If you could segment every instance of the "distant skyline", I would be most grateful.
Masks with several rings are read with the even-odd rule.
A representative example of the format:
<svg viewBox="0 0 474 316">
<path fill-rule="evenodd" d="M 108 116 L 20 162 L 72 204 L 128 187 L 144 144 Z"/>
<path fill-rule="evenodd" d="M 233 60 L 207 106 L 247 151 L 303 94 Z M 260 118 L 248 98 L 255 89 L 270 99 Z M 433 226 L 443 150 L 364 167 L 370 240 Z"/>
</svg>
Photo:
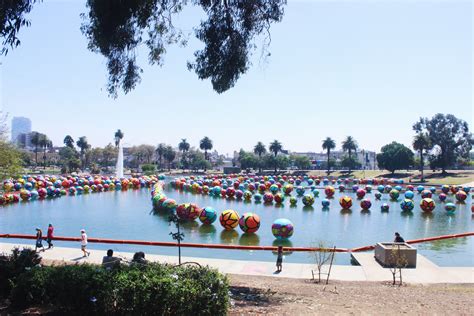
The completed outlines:
<svg viewBox="0 0 474 316">
<path fill-rule="evenodd" d="M 413 138 L 412 124 L 421 117 L 431 117 L 437 113 L 450 113 L 467 121 L 472 132 L 473 127 L 472 78 L 472 1 L 289 1 L 282 23 L 272 25 L 271 56 L 265 61 L 259 60 L 260 50 L 255 51 L 253 65 L 231 90 L 219 95 L 213 91 L 209 81 L 200 81 L 195 74 L 186 70 L 186 61 L 192 60 L 194 51 L 203 45 L 191 35 L 187 48 L 169 47 L 163 68 L 146 65 L 146 50 L 139 50 L 140 65 L 144 70 L 141 83 L 127 95 L 120 94 L 117 99 L 108 98 L 106 87 L 106 74 L 105 58 L 87 50 L 87 42 L 79 29 L 81 22 L 79 14 L 86 11 L 85 1 L 51 1 L 37 4 L 29 16 L 31 27 L 20 30 L 21 45 L 0 59 L 0 108 L 10 116 L 25 116 L 32 120 L 32 129 L 46 134 L 59 146 L 67 133 L 76 138 L 85 135 L 93 146 L 103 146 L 113 141 L 115 131 L 120 128 L 125 134 L 124 145 L 169 143 L 175 146 L 185 137 L 192 146 L 199 147 L 199 140 L 205 136 L 212 138 L 216 150 L 224 154 L 243 148 L 250 151 L 259 140 L 266 145 L 277 138 L 287 150 L 321 152 L 322 140 L 328 136 L 336 140 L 338 150 L 345 136 L 353 135 L 361 148 L 378 151 L 384 145 L 395 140 L 410 146 Z M 189 33 L 199 23 L 201 12 L 195 7 L 183 11 L 177 24 Z"/>
</svg>

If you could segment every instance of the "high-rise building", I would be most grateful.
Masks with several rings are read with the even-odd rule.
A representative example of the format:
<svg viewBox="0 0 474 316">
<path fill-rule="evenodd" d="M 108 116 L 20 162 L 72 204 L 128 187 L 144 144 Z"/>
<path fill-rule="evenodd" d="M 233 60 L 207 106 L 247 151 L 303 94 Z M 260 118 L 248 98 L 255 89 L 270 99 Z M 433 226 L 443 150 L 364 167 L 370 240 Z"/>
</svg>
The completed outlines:
<svg viewBox="0 0 474 316">
<path fill-rule="evenodd" d="M 11 142 L 13 143 L 17 143 L 18 139 L 21 134 L 27 134 L 31 133 L 31 121 L 29 118 L 23 117 L 13 117 L 12 121 L 11 130 Z"/>
</svg>

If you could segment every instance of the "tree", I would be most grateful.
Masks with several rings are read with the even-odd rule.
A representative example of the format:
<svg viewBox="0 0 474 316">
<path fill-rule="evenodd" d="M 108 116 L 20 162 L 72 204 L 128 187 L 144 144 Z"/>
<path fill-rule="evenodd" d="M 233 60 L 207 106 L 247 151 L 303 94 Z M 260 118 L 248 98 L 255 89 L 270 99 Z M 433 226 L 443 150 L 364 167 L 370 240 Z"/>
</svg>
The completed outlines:
<svg viewBox="0 0 474 316">
<path fill-rule="evenodd" d="M 39 148 L 40 146 L 43 150 L 43 166 L 45 170 L 46 168 L 46 153 L 47 149 L 52 147 L 52 142 L 46 135 L 42 134 L 39 140 Z"/>
<path fill-rule="evenodd" d="M 238 160 L 242 169 L 258 168 L 259 163 L 258 159 L 254 153 L 244 151 L 242 148 L 239 152 L 239 155 Z"/>
<path fill-rule="evenodd" d="M 166 145 L 162 143 L 158 145 L 155 151 L 158 158 L 158 162 L 160 170 L 162 169 L 162 160 L 164 156 L 166 149 Z"/>
<path fill-rule="evenodd" d="M 423 183 L 424 179 L 424 153 L 432 148 L 431 140 L 430 139 L 425 133 L 421 132 L 414 137 L 413 146 L 414 149 L 419 152 L 420 157 L 419 164 L 421 175 L 421 180 Z"/>
<path fill-rule="evenodd" d="M 336 147 L 335 141 L 332 138 L 328 137 L 324 140 L 323 141 L 322 148 L 327 151 L 327 174 L 329 177 L 330 173 L 330 166 L 331 168 L 330 159 L 330 151 Z"/>
<path fill-rule="evenodd" d="M 307 170 L 311 168 L 311 163 L 310 159 L 306 156 L 291 156 L 290 160 L 292 161 L 294 166 L 301 170 Z"/>
<path fill-rule="evenodd" d="M 185 138 L 183 139 L 182 139 L 178 146 L 179 149 L 182 153 L 181 162 L 183 170 L 187 167 L 186 153 L 189 151 L 190 147 L 190 145 Z"/>
<path fill-rule="evenodd" d="M 88 143 L 86 136 L 83 136 L 79 138 L 79 139 L 76 143 L 80 150 L 81 164 L 81 169 L 83 170 L 85 169 L 86 161 L 85 157 L 86 151 L 90 149 L 91 146 Z"/>
<path fill-rule="evenodd" d="M 119 129 L 115 132 L 114 136 L 115 142 L 115 146 L 118 147 L 119 147 L 119 145 L 124 136 L 124 133 Z"/>
<path fill-rule="evenodd" d="M 282 151 L 282 145 L 279 141 L 275 140 L 271 143 L 270 142 L 269 151 L 271 152 L 275 155 L 273 156 L 276 158 L 278 154 L 278 153 Z M 275 160 L 275 166 L 274 164 L 275 172 L 275 173 L 277 172 L 277 168 L 276 159 Z"/>
<path fill-rule="evenodd" d="M 75 142 L 73 138 L 69 135 L 68 135 L 64 138 L 63 142 L 66 146 L 72 149 L 76 148 L 74 146 L 74 144 Z"/>
<path fill-rule="evenodd" d="M 340 166 L 346 168 L 350 170 L 355 168 L 356 169 L 360 168 L 361 167 L 361 163 L 358 161 L 357 157 L 351 157 L 348 155 L 344 155 L 341 160 L 340 162 Z"/>
<path fill-rule="evenodd" d="M 200 149 L 205 151 L 204 152 L 205 159 L 209 161 L 208 152 L 209 149 L 210 151 L 213 147 L 213 144 L 211 139 L 206 136 L 200 142 Z"/>
<path fill-rule="evenodd" d="M 39 133 L 40 132 L 33 131 L 31 137 L 31 142 L 34 147 L 35 159 L 35 169 L 38 165 L 38 153 L 40 146 L 41 148 L 41 143 L 43 138 L 43 134 Z"/>
<path fill-rule="evenodd" d="M 389 171 L 393 174 L 397 170 L 410 168 L 414 162 L 414 154 L 409 148 L 402 144 L 398 143 L 394 141 L 394 142 L 386 145 L 381 148 L 381 153 L 377 154 L 377 162 L 380 167 L 385 169 Z"/>
<path fill-rule="evenodd" d="M 66 146 L 67 147 L 63 147 L 59 150 L 60 164 L 62 167 L 62 172 L 64 173 L 73 172 L 77 170 L 81 166 L 81 162 L 79 158 L 79 155 L 76 150 Z"/>
<path fill-rule="evenodd" d="M 349 173 L 351 172 L 355 165 L 352 164 L 353 161 L 355 161 L 355 159 L 352 159 L 352 153 L 353 151 L 356 152 L 358 147 L 357 143 L 353 137 L 351 136 L 347 136 L 347 137 L 342 143 L 342 148 L 344 152 L 348 152 L 348 158 L 349 166 L 348 164 Z"/>
<path fill-rule="evenodd" d="M 22 168 L 21 152 L 13 145 L 3 139 L 0 139 L 0 179 L 5 179 L 11 177 L 16 177 L 21 174 Z"/>
<path fill-rule="evenodd" d="M 168 163 L 168 169 L 170 172 L 171 168 L 171 164 L 175 158 L 176 157 L 176 153 L 174 149 L 171 146 L 167 145 L 163 156 Z"/>
<path fill-rule="evenodd" d="M 116 160 L 118 152 L 117 147 L 113 146 L 110 142 L 108 145 L 103 148 L 102 153 L 102 164 L 105 168 L 107 172 L 108 168 L 111 164 L 114 165 L 114 157 Z"/>
<path fill-rule="evenodd" d="M 266 152 L 266 148 L 264 144 L 263 143 L 259 141 L 255 146 L 254 148 L 254 152 L 257 156 L 258 154 L 259 162 L 259 172 L 262 172 L 262 163 L 263 165 L 262 157 Z"/>
<path fill-rule="evenodd" d="M 195 150 L 194 150 L 189 153 L 189 166 L 192 170 L 196 171 L 201 170 L 206 170 L 211 167 L 211 166 L 210 162 L 206 160 L 202 152 Z"/>
<path fill-rule="evenodd" d="M 435 149 L 430 158 L 430 163 L 433 168 L 440 167 L 443 174 L 446 174 L 446 168 L 453 165 L 460 158 L 468 158 L 470 150 L 471 150 L 474 143 L 473 137 L 469 130 L 467 122 L 457 118 L 451 114 L 443 115 L 445 114 L 438 113 L 432 119 L 424 118 L 420 118 L 420 120 L 413 125 L 413 129 L 418 133 L 426 132 Z"/>
</svg>

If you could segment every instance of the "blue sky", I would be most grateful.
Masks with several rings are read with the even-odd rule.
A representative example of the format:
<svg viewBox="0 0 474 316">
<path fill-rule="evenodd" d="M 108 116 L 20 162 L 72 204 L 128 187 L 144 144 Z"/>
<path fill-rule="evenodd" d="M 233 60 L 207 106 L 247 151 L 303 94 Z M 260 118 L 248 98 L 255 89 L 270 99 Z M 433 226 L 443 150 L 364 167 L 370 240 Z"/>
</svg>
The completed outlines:
<svg viewBox="0 0 474 316">
<path fill-rule="evenodd" d="M 85 134 L 93 146 L 102 146 L 112 141 L 115 129 L 121 128 L 125 133 L 125 145 L 145 143 L 156 145 L 161 142 L 175 145 L 184 137 L 195 147 L 203 136 L 210 136 L 218 152 L 229 153 L 238 148 L 251 149 L 258 140 L 267 144 L 274 139 L 280 140 L 286 149 L 297 151 L 321 151 L 321 141 L 329 135 L 337 141 L 338 147 L 345 136 L 352 135 L 363 149 L 378 150 L 386 143 L 394 140 L 410 145 L 413 135 L 411 126 L 421 116 L 431 116 L 438 112 L 451 113 L 467 121 L 472 129 L 473 116 L 472 89 L 472 3 L 468 1 L 407 1 L 289 1 L 283 21 L 272 26 L 271 58 L 263 62 L 256 50 L 252 68 L 239 80 L 234 88 L 220 95 L 214 92 L 209 81 L 200 81 L 195 74 L 186 70 L 186 61 L 191 60 L 193 52 L 203 46 L 191 35 L 187 48 L 169 47 L 163 68 L 146 65 L 146 50 L 139 51 L 143 74 L 141 84 L 133 91 L 116 99 L 109 98 L 106 91 L 106 71 L 104 58 L 87 50 L 87 42 L 79 29 L 81 22 L 79 14 L 85 11 L 85 1 L 45 1 L 34 8 L 29 17 L 33 25 L 20 31 L 21 46 L 0 59 L 1 108 L 11 116 L 26 116 L 32 119 L 34 129 L 48 134 L 55 144 L 61 144 L 65 135 L 70 134 L 76 138 Z M 187 33 L 200 21 L 201 11 L 195 8 L 185 10 L 177 22 Z"/>
</svg>

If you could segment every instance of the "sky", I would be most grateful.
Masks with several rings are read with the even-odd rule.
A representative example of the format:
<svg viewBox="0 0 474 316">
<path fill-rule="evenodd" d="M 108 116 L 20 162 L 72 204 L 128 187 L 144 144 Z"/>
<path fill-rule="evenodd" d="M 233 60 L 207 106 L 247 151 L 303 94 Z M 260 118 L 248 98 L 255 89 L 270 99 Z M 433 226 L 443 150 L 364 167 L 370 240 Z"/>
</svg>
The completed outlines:
<svg viewBox="0 0 474 316">
<path fill-rule="evenodd" d="M 21 45 L 0 59 L 0 109 L 12 116 L 26 116 L 32 120 L 33 129 L 47 134 L 56 145 L 61 145 L 65 135 L 69 134 L 76 138 L 85 135 L 93 146 L 103 146 L 113 141 L 114 132 L 120 128 L 125 134 L 124 145 L 169 143 L 176 146 L 182 137 L 198 148 L 200 138 L 207 136 L 213 140 L 215 149 L 224 154 L 243 148 L 250 151 L 259 140 L 266 144 L 277 138 L 284 148 L 293 151 L 321 151 L 322 140 L 329 136 L 336 140 L 338 150 L 345 136 L 352 135 L 361 148 L 378 151 L 385 144 L 395 141 L 410 145 L 413 137 L 412 124 L 421 117 L 430 117 L 437 113 L 450 113 L 465 120 L 473 129 L 473 45 L 472 2 L 468 0 L 430 0 L 289 1 L 282 22 L 271 26 L 270 58 L 262 61 L 259 48 L 252 59 L 253 65 L 239 80 L 234 88 L 222 94 L 214 93 L 210 81 L 202 81 L 186 68 L 186 62 L 193 60 L 193 53 L 203 45 L 193 37 L 192 27 L 199 23 L 202 13 L 199 8 L 187 8 L 175 21 L 190 37 L 186 48 L 168 47 L 164 67 L 146 65 L 147 50 L 138 50 L 140 65 L 144 70 L 141 83 L 126 96 L 122 92 L 116 100 L 107 95 L 105 58 L 87 49 L 87 41 L 80 31 L 80 13 L 86 12 L 85 1 L 43 1 L 28 16 L 32 26 L 19 31 Z"/>
</svg>

